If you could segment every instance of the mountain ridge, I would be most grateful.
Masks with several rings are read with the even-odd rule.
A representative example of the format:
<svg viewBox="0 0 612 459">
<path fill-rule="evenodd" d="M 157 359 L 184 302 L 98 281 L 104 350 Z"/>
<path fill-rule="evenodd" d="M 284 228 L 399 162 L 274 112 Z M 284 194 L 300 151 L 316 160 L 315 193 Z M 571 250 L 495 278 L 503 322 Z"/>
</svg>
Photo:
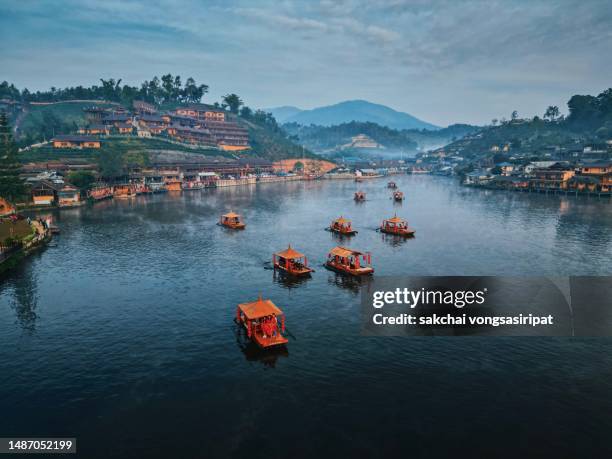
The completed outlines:
<svg viewBox="0 0 612 459">
<path fill-rule="evenodd" d="M 337 125 L 353 121 L 362 122 L 371 122 L 394 129 L 421 129 L 436 130 L 440 127 L 422 120 L 408 113 L 397 111 L 387 106 L 360 99 L 341 102 L 308 110 L 303 110 L 293 106 L 285 106 L 266 109 L 275 116 L 279 123 L 296 123 L 302 125 L 308 125 L 313 124 L 323 126 Z"/>
</svg>

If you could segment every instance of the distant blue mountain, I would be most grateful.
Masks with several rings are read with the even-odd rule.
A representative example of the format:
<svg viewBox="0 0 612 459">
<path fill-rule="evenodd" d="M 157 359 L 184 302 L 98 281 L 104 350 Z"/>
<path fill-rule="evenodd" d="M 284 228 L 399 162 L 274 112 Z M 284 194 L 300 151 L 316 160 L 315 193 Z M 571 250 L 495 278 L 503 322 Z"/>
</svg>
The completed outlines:
<svg viewBox="0 0 612 459">
<path fill-rule="evenodd" d="M 386 106 L 362 100 L 353 100 L 309 110 L 300 110 L 295 107 L 283 107 L 267 110 L 272 112 L 277 120 L 282 123 L 294 122 L 303 125 L 313 124 L 323 126 L 337 125 L 353 121 L 364 122 L 371 122 L 394 129 L 420 129 L 437 130 L 439 127 L 421 120 L 409 114 L 394 110 Z"/>
<path fill-rule="evenodd" d="M 282 106 L 280 107 L 264 109 L 264 111 L 272 113 L 275 119 L 280 123 L 284 123 L 286 119 L 287 119 L 303 111 L 300 108 L 292 106 Z"/>
</svg>

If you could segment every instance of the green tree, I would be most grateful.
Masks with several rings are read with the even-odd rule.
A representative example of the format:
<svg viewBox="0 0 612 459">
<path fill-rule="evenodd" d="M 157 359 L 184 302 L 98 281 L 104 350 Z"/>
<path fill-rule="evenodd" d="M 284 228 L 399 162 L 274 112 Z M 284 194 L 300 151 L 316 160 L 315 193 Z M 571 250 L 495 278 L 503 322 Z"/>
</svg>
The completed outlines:
<svg viewBox="0 0 612 459">
<path fill-rule="evenodd" d="M 101 176 L 108 178 L 114 178 L 123 175 L 124 171 L 124 165 L 122 156 L 121 152 L 115 150 L 112 150 L 101 153 L 98 159 L 98 163 L 100 170 Z"/>
<path fill-rule="evenodd" d="M 231 93 L 233 94 L 228 94 L 223 97 L 223 106 L 228 107 L 231 112 L 237 114 L 240 108 L 244 103 L 238 95 Z"/>
<path fill-rule="evenodd" d="M 92 172 L 86 171 L 75 171 L 69 173 L 67 178 L 69 182 L 75 186 L 80 189 L 85 190 L 89 189 L 95 181 L 95 178 Z"/>
<path fill-rule="evenodd" d="M 145 167 L 150 165 L 150 160 L 147 151 L 136 150 L 138 151 L 128 151 L 123 157 L 123 163 L 126 165 Z"/>
<path fill-rule="evenodd" d="M 17 148 L 13 138 L 10 126 L 5 112 L 0 112 L 0 196 L 8 200 L 13 202 L 25 196 L 27 191 L 24 182 L 19 175 L 21 166 L 17 159 Z"/>
<path fill-rule="evenodd" d="M 549 119 L 550 121 L 554 121 L 555 119 L 559 117 L 559 108 L 556 106 L 549 106 L 545 112 L 544 117 L 545 119 Z"/>
</svg>

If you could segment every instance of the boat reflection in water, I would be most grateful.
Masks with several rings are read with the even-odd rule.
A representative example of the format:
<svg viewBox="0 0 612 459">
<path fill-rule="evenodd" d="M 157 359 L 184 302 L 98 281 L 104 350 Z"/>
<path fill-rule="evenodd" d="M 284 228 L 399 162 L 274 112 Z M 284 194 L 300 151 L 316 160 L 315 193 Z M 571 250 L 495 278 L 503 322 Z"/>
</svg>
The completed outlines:
<svg viewBox="0 0 612 459">
<path fill-rule="evenodd" d="M 392 247 L 399 247 L 416 238 L 415 236 L 409 238 L 401 236 L 380 232 L 381 238 L 382 241 Z"/>
<path fill-rule="evenodd" d="M 285 288 L 290 289 L 296 288 L 308 282 L 312 278 L 309 276 L 305 276 L 297 277 L 288 275 L 281 271 L 273 270 L 273 282 L 278 284 Z"/>
<path fill-rule="evenodd" d="M 331 272 L 328 278 L 328 284 L 337 286 L 345 290 L 349 291 L 355 295 L 359 295 L 361 287 L 366 287 L 372 281 L 372 277 L 368 276 L 347 276 L 347 275 L 335 272 Z"/>
<path fill-rule="evenodd" d="M 250 340 L 244 327 L 236 325 L 235 330 L 236 336 L 236 340 L 238 347 L 248 362 L 259 362 L 267 368 L 275 368 L 278 359 L 282 357 L 289 357 L 289 353 L 288 349 L 285 345 L 266 348 L 262 348 L 258 346 Z"/>
</svg>

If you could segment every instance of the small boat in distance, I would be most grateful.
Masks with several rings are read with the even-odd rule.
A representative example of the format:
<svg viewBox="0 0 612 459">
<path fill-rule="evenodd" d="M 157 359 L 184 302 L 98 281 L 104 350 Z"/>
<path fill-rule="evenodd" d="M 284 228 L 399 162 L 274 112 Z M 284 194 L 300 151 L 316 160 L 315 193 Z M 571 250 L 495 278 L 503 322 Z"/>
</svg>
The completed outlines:
<svg viewBox="0 0 612 459">
<path fill-rule="evenodd" d="M 371 266 L 371 257 L 370 253 L 364 253 L 344 247 L 340 246 L 334 248 L 330 251 L 325 266 L 329 269 L 341 273 L 357 276 L 369 275 L 373 274 L 374 270 Z"/>
<path fill-rule="evenodd" d="M 389 189 L 393 189 L 397 188 L 397 186 L 395 182 L 391 181 L 389 182 L 388 182 L 387 186 Z"/>
<path fill-rule="evenodd" d="M 287 343 L 288 339 L 282 335 L 285 331 L 285 317 L 282 311 L 269 299 L 264 300 L 261 296 L 257 300 L 252 302 L 239 304 L 236 309 L 236 323 L 243 325 L 247 332 L 248 338 L 260 347 L 265 349 L 276 346 L 281 346 Z M 279 317 L 281 322 L 279 328 Z"/>
<path fill-rule="evenodd" d="M 361 191 L 357 191 L 354 195 L 354 200 L 358 202 L 362 202 L 366 200 L 366 196 L 365 192 Z"/>
<path fill-rule="evenodd" d="M 353 235 L 357 234 L 357 231 L 353 229 L 351 221 L 341 216 L 341 217 L 331 222 L 329 230 L 336 233 L 344 235 Z"/>
<path fill-rule="evenodd" d="M 246 224 L 242 220 L 242 216 L 233 212 L 229 212 L 229 213 L 222 215 L 220 221 L 220 225 L 233 229 L 246 229 Z"/>
<path fill-rule="evenodd" d="M 379 230 L 384 233 L 407 237 L 413 237 L 416 231 L 408 226 L 408 222 L 394 214 L 392 218 L 383 220 Z"/>
<path fill-rule="evenodd" d="M 400 202 L 404 200 L 404 196 L 403 192 L 399 191 L 395 191 L 393 194 L 393 199 L 398 202 Z"/>
<path fill-rule="evenodd" d="M 308 262 L 305 255 L 295 250 L 289 245 L 287 249 L 273 254 L 273 259 L 272 259 L 274 268 L 289 275 L 299 277 L 309 276 L 314 270 L 308 267 Z"/>
</svg>

